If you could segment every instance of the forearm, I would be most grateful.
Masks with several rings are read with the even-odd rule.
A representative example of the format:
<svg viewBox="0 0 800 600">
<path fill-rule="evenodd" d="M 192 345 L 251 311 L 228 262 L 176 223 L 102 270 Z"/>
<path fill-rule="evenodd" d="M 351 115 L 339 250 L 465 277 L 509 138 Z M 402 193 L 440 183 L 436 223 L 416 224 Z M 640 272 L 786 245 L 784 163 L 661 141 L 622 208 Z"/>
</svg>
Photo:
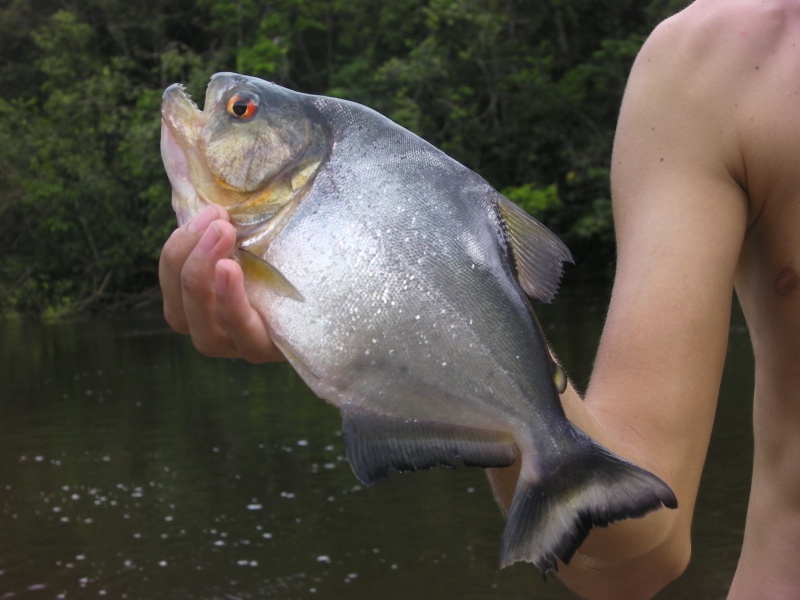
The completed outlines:
<svg viewBox="0 0 800 600">
<path fill-rule="evenodd" d="M 684 486 L 662 465 L 656 464 L 641 447 L 632 447 L 613 434 L 603 425 L 603 416 L 591 413 L 591 404 L 584 403 L 571 384 L 562 396 L 562 402 L 569 419 L 594 439 L 615 453 L 655 473 L 668 483 L 679 497 L 679 507 L 673 510 L 662 508 L 641 518 L 618 522 L 604 529 L 594 529 L 569 564 L 561 568 L 559 576 L 566 585 L 585 597 L 594 599 L 649 598 L 682 573 L 688 563 L 690 554 L 690 525 L 695 499 L 695 485 Z"/>
</svg>

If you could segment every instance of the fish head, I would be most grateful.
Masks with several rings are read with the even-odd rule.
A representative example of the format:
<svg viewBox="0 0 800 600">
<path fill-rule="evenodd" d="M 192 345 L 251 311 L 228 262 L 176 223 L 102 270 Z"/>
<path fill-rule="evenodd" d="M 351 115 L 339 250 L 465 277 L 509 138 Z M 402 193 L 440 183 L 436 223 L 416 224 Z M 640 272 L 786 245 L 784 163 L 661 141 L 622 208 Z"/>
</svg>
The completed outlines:
<svg viewBox="0 0 800 600">
<path fill-rule="evenodd" d="M 323 124 L 313 108 L 312 97 L 296 93 L 260 79 L 231 73 L 217 73 L 208 84 L 203 110 L 198 107 L 180 84 L 170 85 L 163 94 L 161 150 L 163 161 L 173 189 L 173 206 L 182 225 L 208 204 L 217 203 L 227 208 L 234 222 L 241 225 L 253 225 L 266 221 L 299 193 L 313 177 L 326 155 L 327 137 Z"/>
</svg>

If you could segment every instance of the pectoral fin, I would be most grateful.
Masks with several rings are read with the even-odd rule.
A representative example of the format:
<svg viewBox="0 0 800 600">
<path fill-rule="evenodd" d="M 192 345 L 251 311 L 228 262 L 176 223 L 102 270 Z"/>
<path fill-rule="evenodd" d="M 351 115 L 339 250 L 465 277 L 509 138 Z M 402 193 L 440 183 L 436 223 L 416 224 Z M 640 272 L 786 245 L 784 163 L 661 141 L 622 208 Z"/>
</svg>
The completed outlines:
<svg viewBox="0 0 800 600">
<path fill-rule="evenodd" d="M 267 261 L 260 258 L 246 249 L 240 247 L 236 253 L 236 258 L 241 266 L 246 280 L 251 283 L 256 283 L 264 286 L 277 294 L 294 299 L 301 302 L 305 300 L 301 293 L 289 282 L 277 268 Z"/>
<path fill-rule="evenodd" d="M 510 239 L 517 270 L 518 279 L 522 287 L 529 296 L 547 302 L 553 301 L 563 272 L 562 262 L 573 262 L 570 251 L 556 235 L 522 209 L 504 197 L 498 195 L 497 206 L 506 226 L 506 230 Z"/>
</svg>

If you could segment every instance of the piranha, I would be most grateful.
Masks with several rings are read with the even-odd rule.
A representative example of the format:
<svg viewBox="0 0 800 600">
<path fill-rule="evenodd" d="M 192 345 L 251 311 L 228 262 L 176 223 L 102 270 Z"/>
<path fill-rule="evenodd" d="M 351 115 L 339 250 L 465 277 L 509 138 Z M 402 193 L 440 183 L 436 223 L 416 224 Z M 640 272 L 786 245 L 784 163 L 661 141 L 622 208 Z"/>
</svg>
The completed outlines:
<svg viewBox="0 0 800 600">
<path fill-rule="evenodd" d="M 344 100 L 298 93 L 254 77 L 222 72 L 211 77 L 202 111 L 178 83 L 165 89 L 162 106 L 162 156 L 173 190 L 173 206 L 182 225 L 209 203 L 225 205 L 238 232 L 236 258 L 244 269 L 248 298 L 261 314 L 275 343 L 314 393 L 340 409 L 347 457 L 356 477 L 367 486 L 393 471 L 413 471 L 440 466 L 506 467 L 519 460 L 522 467 L 501 542 L 500 566 L 528 560 L 544 574 L 557 570 L 557 560 L 568 562 L 591 528 L 678 504 L 672 491 L 661 479 L 601 447 L 567 420 L 558 396 L 567 380 L 550 352 L 529 299 L 552 301 L 561 279 L 563 263 L 572 260 L 568 249 L 553 233 L 491 187 L 483 178 L 384 116 L 364 106 Z"/>
</svg>

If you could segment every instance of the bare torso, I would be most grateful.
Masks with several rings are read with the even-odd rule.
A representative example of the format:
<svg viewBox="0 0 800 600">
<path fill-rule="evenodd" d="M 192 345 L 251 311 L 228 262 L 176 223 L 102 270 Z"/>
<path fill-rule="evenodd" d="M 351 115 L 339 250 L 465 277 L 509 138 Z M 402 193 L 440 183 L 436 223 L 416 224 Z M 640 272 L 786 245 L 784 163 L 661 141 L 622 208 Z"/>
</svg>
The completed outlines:
<svg viewBox="0 0 800 600">
<path fill-rule="evenodd" d="M 800 455 L 800 282 L 798 278 L 800 257 L 800 183 L 794 175 L 791 187 L 768 195 L 769 200 L 760 217 L 748 232 L 737 276 L 737 292 L 750 329 L 756 365 L 754 408 L 755 453 L 752 484 L 743 548 L 730 598 L 800 598 L 800 482 L 798 462 Z M 791 165 L 792 157 L 800 157 L 800 130 L 796 130 L 796 137 L 773 156 L 786 167 L 786 173 L 797 172 L 797 167 Z M 800 115 L 795 114 L 794 121 L 800 121 Z"/>
<path fill-rule="evenodd" d="M 719 10 L 720 0 L 695 3 L 681 18 L 708 18 L 713 44 L 732 61 L 736 61 L 735 84 L 730 90 L 721 90 L 720 101 L 730 116 L 732 153 L 739 152 L 742 160 L 732 162 L 730 173 L 745 192 L 749 205 L 749 221 L 736 274 L 736 289 L 751 333 L 756 367 L 754 410 L 755 461 L 743 550 L 729 599 L 800 598 L 800 470 L 797 465 L 800 454 L 800 1 L 736 1 L 726 10 Z"/>
<path fill-rule="evenodd" d="M 766 82 L 756 82 L 749 109 L 754 121 L 743 148 L 747 151 L 748 196 L 758 212 L 747 233 L 736 277 L 736 288 L 751 334 L 756 366 L 754 409 L 755 451 L 753 477 L 744 544 L 735 580 L 729 598 L 800 598 L 800 480 L 800 320 L 800 132 L 800 9 L 799 5 L 792 12 L 798 13 L 776 39 L 774 53 L 766 56 L 760 67 Z"/>
</svg>

